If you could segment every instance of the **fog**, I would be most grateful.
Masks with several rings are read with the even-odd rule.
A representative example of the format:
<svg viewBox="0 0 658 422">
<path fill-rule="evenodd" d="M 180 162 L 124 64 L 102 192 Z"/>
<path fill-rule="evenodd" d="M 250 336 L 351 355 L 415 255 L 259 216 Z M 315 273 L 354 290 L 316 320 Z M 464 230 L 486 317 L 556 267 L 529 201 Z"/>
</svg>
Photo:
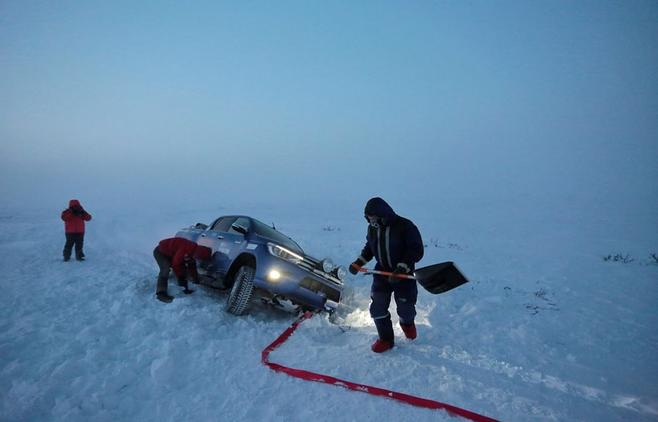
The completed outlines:
<svg viewBox="0 0 658 422">
<path fill-rule="evenodd" d="M 398 205 L 410 202 L 440 211 L 441 206 L 476 207 L 488 201 L 514 206 L 591 207 L 592 214 L 657 215 L 658 198 L 658 4 L 653 1 L 613 2 L 590 1 L 524 2 L 320 2 L 176 3 L 3 1 L 0 6 L 0 194 L 6 204 L 62 208 L 72 196 L 98 208 L 137 204 L 147 207 L 273 203 L 289 201 L 328 211 L 327 204 L 344 204 L 359 210 L 370 196 L 379 195 Z M 648 229 L 658 233 L 655 221 Z"/>
</svg>

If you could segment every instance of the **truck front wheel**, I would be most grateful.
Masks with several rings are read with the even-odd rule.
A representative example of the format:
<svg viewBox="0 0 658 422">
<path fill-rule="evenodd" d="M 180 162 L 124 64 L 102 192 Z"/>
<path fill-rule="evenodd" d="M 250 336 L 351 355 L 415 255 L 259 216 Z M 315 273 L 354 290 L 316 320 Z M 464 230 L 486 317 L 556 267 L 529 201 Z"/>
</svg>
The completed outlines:
<svg viewBox="0 0 658 422">
<path fill-rule="evenodd" d="M 243 265 L 235 272 L 233 283 L 227 302 L 227 312 L 236 315 L 242 315 L 247 309 L 251 298 L 253 294 L 254 286 L 253 281 L 255 273 L 255 269 L 252 267 L 247 265 Z"/>
</svg>

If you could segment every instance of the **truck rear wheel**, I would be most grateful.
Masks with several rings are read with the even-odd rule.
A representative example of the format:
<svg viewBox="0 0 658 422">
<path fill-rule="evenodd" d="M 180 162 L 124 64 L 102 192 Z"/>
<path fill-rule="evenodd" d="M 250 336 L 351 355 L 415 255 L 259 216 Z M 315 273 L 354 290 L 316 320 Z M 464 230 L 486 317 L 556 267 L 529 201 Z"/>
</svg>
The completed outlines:
<svg viewBox="0 0 658 422">
<path fill-rule="evenodd" d="M 227 312 L 236 315 L 242 315 L 247 309 L 251 298 L 253 294 L 254 286 L 253 281 L 255 273 L 255 269 L 252 267 L 247 265 L 243 265 L 236 271 L 233 282 L 233 285 L 227 300 Z"/>
</svg>

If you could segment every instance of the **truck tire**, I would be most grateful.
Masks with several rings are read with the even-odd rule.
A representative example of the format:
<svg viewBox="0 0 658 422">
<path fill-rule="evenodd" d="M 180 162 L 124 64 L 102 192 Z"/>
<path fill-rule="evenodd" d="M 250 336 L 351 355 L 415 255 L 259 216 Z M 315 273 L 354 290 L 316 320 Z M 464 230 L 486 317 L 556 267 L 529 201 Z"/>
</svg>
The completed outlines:
<svg viewBox="0 0 658 422">
<path fill-rule="evenodd" d="M 247 309 L 253 293 L 254 286 L 253 281 L 255 273 L 255 269 L 249 265 L 244 265 L 237 270 L 235 274 L 232 287 L 227 300 L 226 312 L 236 315 L 242 315 Z"/>
</svg>

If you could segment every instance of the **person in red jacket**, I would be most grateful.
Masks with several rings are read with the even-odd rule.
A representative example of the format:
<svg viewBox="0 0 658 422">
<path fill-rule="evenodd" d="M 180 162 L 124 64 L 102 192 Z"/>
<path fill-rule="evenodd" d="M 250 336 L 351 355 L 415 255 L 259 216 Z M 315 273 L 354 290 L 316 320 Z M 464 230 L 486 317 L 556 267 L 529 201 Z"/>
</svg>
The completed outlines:
<svg viewBox="0 0 658 422">
<path fill-rule="evenodd" d="M 81 205 L 78 199 L 71 199 L 69 202 L 69 208 L 65 209 L 61 214 L 61 218 L 65 224 L 65 231 L 66 241 L 63 252 L 64 261 L 69 261 L 70 259 L 73 246 L 75 246 L 76 260 L 83 261 L 85 257 L 83 250 L 83 246 L 85 230 L 85 221 L 90 221 L 92 217 Z"/>
<path fill-rule="evenodd" d="M 210 249 L 183 238 L 175 237 L 161 240 L 152 253 L 160 269 L 156 289 L 156 298 L 166 303 L 171 302 L 174 298 L 167 293 L 169 273 L 170 269 L 173 271 L 178 281 L 179 286 L 183 287 L 184 294 L 190 294 L 194 292 L 188 288 L 188 277 L 196 283 L 200 282 L 196 266 L 196 259 L 202 260 L 206 260 L 210 259 L 211 253 Z"/>
</svg>

